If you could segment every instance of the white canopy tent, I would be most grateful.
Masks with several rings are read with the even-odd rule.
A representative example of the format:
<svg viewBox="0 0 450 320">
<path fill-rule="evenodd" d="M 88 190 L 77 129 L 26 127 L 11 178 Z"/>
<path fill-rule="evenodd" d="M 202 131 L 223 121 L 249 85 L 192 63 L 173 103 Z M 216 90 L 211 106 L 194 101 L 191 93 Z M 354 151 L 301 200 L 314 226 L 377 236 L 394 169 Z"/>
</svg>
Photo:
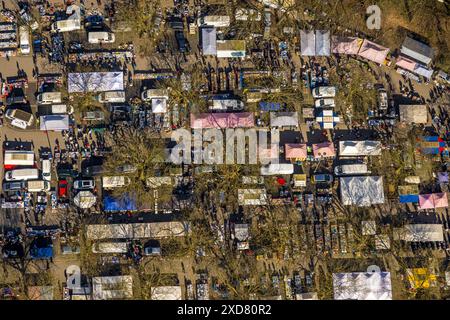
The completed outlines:
<svg viewBox="0 0 450 320">
<path fill-rule="evenodd" d="M 317 56 L 329 56 L 330 54 L 330 31 L 322 30 L 316 30 L 316 34 L 315 36 L 316 40 L 315 47 L 315 52 Z"/>
<path fill-rule="evenodd" d="M 298 114 L 297 112 L 271 112 L 270 115 L 270 126 L 273 127 L 299 127 L 299 123 Z"/>
<path fill-rule="evenodd" d="M 68 130 L 69 128 L 69 115 L 56 114 L 54 115 L 49 115 L 41 116 L 40 119 L 40 130 L 45 131 L 57 131 Z"/>
<path fill-rule="evenodd" d="M 123 72 L 88 72 L 86 73 L 68 73 L 68 93 L 102 92 L 109 91 L 124 91 L 124 81 Z"/>
<path fill-rule="evenodd" d="M 381 141 L 369 141 L 371 140 L 359 141 L 346 140 L 339 142 L 339 156 L 345 157 L 350 156 L 375 156 L 381 154 Z"/>
<path fill-rule="evenodd" d="M 167 111 L 167 100 L 164 98 L 154 98 L 156 99 L 152 99 L 151 104 L 152 102 L 152 113 L 166 113 Z"/>
<path fill-rule="evenodd" d="M 333 274 L 333 282 L 334 300 L 392 300 L 392 289 L 390 272 L 355 272 L 353 273 L 337 273 Z"/>
<path fill-rule="evenodd" d="M 92 278 L 93 298 L 95 300 L 122 299 L 131 298 L 133 297 L 133 279 L 131 275 L 126 275 L 124 276 L 116 276 L 94 277 Z"/>
<path fill-rule="evenodd" d="M 315 34 L 313 30 L 308 31 L 304 30 L 300 30 L 301 46 L 301 55 L 304 56 L 314 56 L 315 54 Z"/>
<path fill-rule="evenodd" d="M 203 27 L 201 32 L 201 36 L 202 50 L 203 55 L 217 55 L 217 42 L 216 29 L 213 27 Z"/>
<path fill-rule="evenodd" d="M 92 192 L 88 191 L 80 191 L 74 198 L 74 204 L 80 208 L 86 209 L 90 208 L 94 206 L 96 202 L 96 197 Z"/>
<path fill-rule="evenodd" d="M 151 300 L 181 300 L 182 296 L 181 287 L 179 286 L 161 286 L 157 287 L 152 287 L 151 290 Z"/>
<path fill-rule="evenodd" d="M 286 175 L 293 174 L 294 170 L 294 165 L 292 164 L 280 163 L 278 164 L 272 164 L 266 165 L 261 167 L 260 171 L 261 175 Z"/>
<path fill-rule="evenodd" d="M 354 205 L 361 207 L 384 203 L 384 195 L 383 178 L 380 176 L 354 176 L 352 177 L 341 177 L 340 182 L 341 200 L 344 205 Z"/>
</svg>

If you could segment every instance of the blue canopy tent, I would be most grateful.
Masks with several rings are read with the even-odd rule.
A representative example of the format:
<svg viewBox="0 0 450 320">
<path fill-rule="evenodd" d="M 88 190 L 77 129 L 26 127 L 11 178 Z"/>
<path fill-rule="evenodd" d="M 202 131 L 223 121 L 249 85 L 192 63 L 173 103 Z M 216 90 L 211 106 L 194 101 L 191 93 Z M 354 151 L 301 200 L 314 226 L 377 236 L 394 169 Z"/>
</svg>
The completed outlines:
<svg viewBox="0 0 450 320">
<path fill-rule="evenodd" d="M 129 211 L 136 211 L 137 209 L 136 201 L 127 195 L 122 199 L 118 199 L 110 195 L 106 195 L 103 200 L 103 203 L 104 211 L 112 212 Z"/>
<path fill-rule="evenodd" d="M 409 195 L 400 195 L 399 198 L 400 203 L 418 203 L 419 201 L 419 196 L 417 195 L 411 194 L 407 194 Z"/>
<path fill-rule="evenodd" d="M 282 106 L 281 103 L 267 102 L 262 102 L 264 101 L 260 102 L 259 103 L 259 107 L 261 111 L 280 111 Z"/>
</svg>

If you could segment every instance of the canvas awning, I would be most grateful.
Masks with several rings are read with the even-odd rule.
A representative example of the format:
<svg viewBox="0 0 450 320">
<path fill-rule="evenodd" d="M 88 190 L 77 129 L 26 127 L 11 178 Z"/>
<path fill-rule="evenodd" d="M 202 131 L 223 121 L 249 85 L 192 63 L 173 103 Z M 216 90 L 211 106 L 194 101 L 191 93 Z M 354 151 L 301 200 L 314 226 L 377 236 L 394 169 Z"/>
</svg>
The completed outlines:
<svg viewBox="0 0 450 320">
<path fill-rule="evenodd" d="M 307 158 L 307 146 L 306 144 L 302 144 L 288 143 L 289 144 L 285 144 L 285 158 L 288 159 L 292 159 L 303 160 Z"/>
<path fill-rule="evenodd" d="M 241 113 L 207 113 L 191 114 L 191 129 L 212 128 L 226 128 L 249 127 L 254 127 L 254 117 L 253 113 L 249 112 L 243 112 Z"/>
<path fill-rule="evenodd" d="M 445 193 L 441 193 L 425 194 L 419 195 L 419 209 L 423 210 L 425 209 L 444 208 L 448 207 L 448 200 L 447 193 L 443 192 Z"/>
<path fill-rule="evenodd" d="M 313 144 L 313 150 L 314 158 L 318 159 L 325 158 L 330 158 L 335 157 L 336 153 L 335 152 L 334 144 L 331 142 L 323 142 L 325 143 Z"/>
<path fill-rule="evenodd" d="M 340 182 L 341 200 L 344 205 L 354 205 L 361 207 L 384 203 L 384 194 L 383 177 L 379 176 L 355 176 L 353 177 L 341 177 Z"/>
<path fill-rule="evenodd" d="M 124 91 L 124 81 L 123 72 L 88 72 L 86 73 L 68 73 L 68 93 L 102 92 L 109 91 Z"/>
<path fill-rule="evenodd" d="M 69 128 L 69 115 L 47 115 L 43 116 L 40 116 L 40 130 L 45 131 L 57 131 L 68 130 Z"/>
<path fill-rule="evenodd" d="M 166 113 L 167 111 L 167 101 L 166 99 L 156 98 L 154 100 L 153 98 L 151 102 L 152 104 L 152 113 Z"/>
<path fill-rule="evenodd" d="M 92 192 L 88 191 L 80 191 L 74 198 L 74 204 L 80 208 L 86 209 L 90 208 L 94 206 L 96 202 L 96 197 Z"/>
<path fill-rule="evenodd" d="M 354 37 L 348 37 L 332 36 L 331 47 L 333 48 L 331 49 L 333 53 L 342 54 L 351 54 L 355 55 L 359 53 L 358 52 L 363 41 L 364 40 Z"/>
<path fill-rule="evenodd" d="M 298 114 L 297 112 L 271 112 L 270 115 L 270 126 L 273 127 L 299 127 L 299 123 Z"/>
<path fill-rule="evenodd" d="M 333 273 L 333 282 L 334 300 L 392 300 L 392 289 L 390 272 L 355 272 L 351 273 Z"/>
<path fill-rule="evenodd" d="M 379 64 L 384 64 L 387 56 L 389 52 L 389 48 L 386 48 L 377 44 L 366 39 L 365 39 L 359 51 L 358 55 L 368 60 L 375 62 Z"/>
<path fill-rule="evenodd" d="M 343 157 L 350 156 L 375 156 L 381 154 L 381 141 L 374 141 L 370 140 L 360 141 L 345 140 L 339 142 L 339 156 Z"/>
<path fill-rule="evenodd" d="M 427 123 L 428 119 L 427 115 L 428 113 L 426 105 L 420 104 L 418 105 L 399 105 L 400 121 L 402 121 L 408 123 L 424 124 Z"/>
<path fill-rule="evenodd" d="M 310 31 L 305 30 L 301 30 L 300 32 L 301 44 L 301 55 L 304 56 L 314 56 L 315 54 L 315 35 L 314 31 L 310 30 Z"/>
<path fill-rule="evenodd" d="M 213 27 L 206 27 L 201 29 L 202 51 L 203 55 L 217 55 L 216 34 L 216 29 Z"/>
<path fill-rule="evenodd" d="M 423 43 L 409 37 L 406 37 L 401 47 L 401 53 L 410 57 L 427 65 L 431 62 L 434 56 L 434 50 L 429 46 Z"/>
<path fill-rule="evenodd" d="M 401 240 L 409 242 L 439 242 L 444 241 L 443 230 L 442 224 L 409 224 L 395 230 L 394 235 L 394 240 Z"/>
<path fill-rule="evenodd" d="M 316 30 L 315 39 L 316 40 L 315 47 L 315 55 L 320 56 L 329 56 L 330 54 L 330 31 L 322 30 Z"/>
</svg>

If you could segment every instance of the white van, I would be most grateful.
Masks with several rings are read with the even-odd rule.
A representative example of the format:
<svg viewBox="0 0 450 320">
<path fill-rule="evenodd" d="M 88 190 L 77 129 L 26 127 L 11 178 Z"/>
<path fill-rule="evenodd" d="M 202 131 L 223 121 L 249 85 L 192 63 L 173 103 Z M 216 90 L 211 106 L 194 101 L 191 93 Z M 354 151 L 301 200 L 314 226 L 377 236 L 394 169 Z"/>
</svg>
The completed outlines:
<svg viewBox="0 0 450 320">
<path fill-rule="evenodd" d="M 39 173 L 38 169 L 31 168 L 29 169 L 17 169 L 5 172 L 5 179 L 6 181 L 25 180 L 29 180 L 38 179 L 39 177 Z"/>
<path fill-rule="evenodd" d="M 368 169 L 366 164 L 345 164 L 347 165 L 336 166 L 334 170 L 336 176 L 347 175 L 367 174 L 371 172 Z"/>
<path fill-rule="evenodd" d="M 81 23 L 80 19 L 68 19 L 66 20 L 62 20 L 54 22 L 51 26 L 51 32 L 67 32 L 71 31 L 80 30 L 81 28 Z"/>
<path fill-rule="evenodd" d="M 28 181 L 27 182 L 27 186 L 28 192 L 35 192 L 50 191 L 50 183 L 49 181 L 39 180 L 30 180 Z"/>
<path fill-rule="evenodd" d="M 312 94 L 315 99 L 322 98 L 331 98 L 335 97 L 336 93 L 336 88 L 333 86 L 324 86 L 322 87 L 317 87 L 313 89 Z"/>
<path fill-rule="evenodd" d="M 115 36 L 113 33 L 101 31 L 99 32 L 88 32 L 88 42 L 92 44 L 103 43 L 114 43 L 115 41 Z"/>
<path fill-rule="evenodd" d="M 20 51 L 22 55 L 26 55 L 30 54 L 31 49 L 30 46 L 30 37 L 28 29 L 26 26 L 20 26 L 19 31 L 19 41 Z"/>
<path fill-rule="evenodd" d="M 97 100 L 101 103 L 124 103 L 126 102 L 125 93 L 124 91 L 109 91 L 107 92 L 103 92 L 101 93 L 97 96 Z"/>
<path fill-rule="evenodd" d="M 168 90 L 164 89 L 147 89 L 142 92 L 141 97 L 143 101 L 150 101 L 151 99 L 162 98 L 169 99 Z"/>
<path fill-rule="evenodd" d="M 51 161 L 48 159 L 42 159 L 41 162 L 42 175 L 43 179 L 47 181 L 51 181 Z"/>
<path fill-rule="evenodd" d="M 29 113 L 19 109 L 8 109 L 5 114 L 5 117 L 11 120 L 11 125 L 18 127 L 22 129 L 25 129 L 33 124 L 34 119 L 33 115 Z"/>
<path fill-rule="evenodd" d="M 97 243 L 92 246 L 92 252 L 95 253 L 127 253 L 128 251 L 128 243 L 126 242 L 99 242 L 101 243 Z"/>
<path fill-rule="evenodd" d="M 335 100 L 332 98 L 322 98 L 324 99 L 319 99 L 315 100 L 315 107 L 318 108 L 334 108 L 335 106 Z"/>
<path fill-rule="evenodd" d="M 40 104 L 54 104 L 61 103 L 62 101 L 62 96 L 61 92 L 46 92 L 38 94 L 37 98 L 37 102 Z"/>
<path fill-rule="evenodd" d="M 105 176 L 103 177 L 102 178 L 102 185 L 104 189 L 108 189 L 120 187 L 123 187 L 130 184 L 132 180 L 128 177 L 122 176 Z"/>
<path fill-rule="evenodd" d="M 4 165 L 14 165 L 29 166 L 33 166 L 34 164 L 34 152 L 32 151 L 9 150 L 6 150 L 4 156 Z"/>
</svg>

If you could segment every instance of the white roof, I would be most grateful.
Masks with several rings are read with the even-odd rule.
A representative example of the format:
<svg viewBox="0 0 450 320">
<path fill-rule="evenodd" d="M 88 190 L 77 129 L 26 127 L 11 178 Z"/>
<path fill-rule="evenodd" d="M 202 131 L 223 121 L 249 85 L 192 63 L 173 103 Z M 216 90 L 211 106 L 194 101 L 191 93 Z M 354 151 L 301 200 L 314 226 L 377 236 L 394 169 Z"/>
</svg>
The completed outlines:
<svg viewBox="0 0 450 320">
<path fill-rule="evenodd" d="M 152 287 L 151 290 L 151 299 L 154 300 L 181 300 L 182 297 L 181 288 L 180 286 L 160 286 L 158 287 Z"/>
<path fill-rule="evenodd" d="M 272 164 L 266 165 L 261 167 L 260 171 L 261 175 L 280 175 L 287 174 L 285 175 L 292 174 L 294 171 L 294 165 L 292 164 L 280 163 L 278 164 Z"/>
<path fill-rule="evenodd" d="M 360 207 L 367 206 L 384 203 L 384 195 L 383 178 L 380 176 L 356 176 L 352 177 L 341 177 L 340 182 L 341 200 L 344 205 L 355 205 Z"/>
<path fill-rule="evenodd" d="M 120 276 L 98 277 L 92 277 L 93 295 L 93 299 L 96 300 L 119 299 L 133 298 L 133 280 L 131 275 L 126 276 Z"/>
<path fill-rule="evenodd" d="M 299 127 L 298 113 L 296 112 L 271 112 L 270 115 L 270 125 L 271 127 L 275 127 L 292 126 Z"/>
<path fill-rule="evenodd" d="M 329 56 L 330 54 L 330 33 L 329 31 L 321 30 L 316 30 L 315 39 L 316 37 L 315 48 L 315 54 L 318 56 Z"/>
<path fill-rule="evenodd" d="M 89 191 L 80 191 L 74 198 L 74 204 L 80 208 L 86 209 L 90 208 L 94 206 L 96 202 L 96 196 L 92 193 Z"/>
<path fill-rule="evenodd" d="M 71 93 L 99 92 L 110 91 L 124 91 L 124 83 L 123 72 L 88 72 L 86 73 L 68 73 L 68 92 Z"/>
<path fill-rule="evenodd" d="M 95 224 L 87 226 L 87 237 L 94 240 L 109 239 L 129 239 L 152 238 L 161 238 L 173 236 L 183 236 L 187 234 L 189 230 L 189 226 L 187 223 L 178 221 L 172 221 L 168 222 L 135 223 L 123 224 Z"/>
<path fill-rule="evenodd" d="M 301 30 L 300 32 L 301 42 L 301 55 L 304 56 L 314 56 L 315 54 L 315 36 L 316 38 L 314 31 L 310 30 L 312 31 Z"/>
<path fill-rule="evenodd" d="M 355 272 L 353 273 L 337 273 L 333 274 L 333 280 L 334 300 L 392 300 L 392 289 L 390 272 Z"/>
<path fill-rule="evenodd" d="M 56 114 L 54 115 L 50 115 L 40 116 L 40 130 L 45 131 L 57 131 L 68 130 L 69 128 L 69 116 L 67 115 L 60 114 Z"/>
<path fill-rule="evenodd" d="M 216 34 L 216 29 L 213 27 L 204 27 L 206 28 L 202 28 L 201 36 L 202 44 L 202 51 L 203 55 L 215 55 L 217 54 L 217 50 L 216 41 L 217 41 Z"/>
<path fill-rule="evenodd" d="M 356 141 L 347 140 L 339 142 L 339 156 L 372 156 L 381 154 L 381 141 L 372 141 L 368 140 L 362 141 Z"/>
<path fill-rule="evenodd" d="M 411 242 L 423 242 L 440 241 L 438 242 L 444 241 L 443 232 L 443 224 L 409 224 L 397 229 L 394 235 L 396 240 L 401 240 Z"/>
</svg>

